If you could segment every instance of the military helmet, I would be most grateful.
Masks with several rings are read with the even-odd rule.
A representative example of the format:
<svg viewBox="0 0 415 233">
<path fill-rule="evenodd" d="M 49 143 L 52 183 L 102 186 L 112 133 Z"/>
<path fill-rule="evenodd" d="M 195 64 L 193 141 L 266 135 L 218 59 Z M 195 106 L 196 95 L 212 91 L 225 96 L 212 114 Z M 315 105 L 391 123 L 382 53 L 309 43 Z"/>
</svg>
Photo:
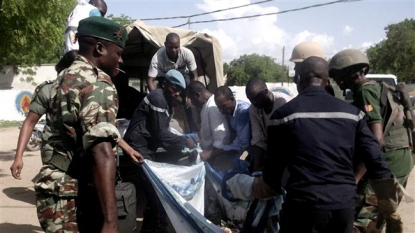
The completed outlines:
<svg viewBox="0 0 415 233">
<path fill-rule="evenodd" d="M 334 55 L 330 61 L 329 66 L 329 73 L 330 77 L 334 77 L 340 72 L 346 71 L 350 73 L 355 73 L 363 69 L 366 75 L 367 74 L 370 66 L 369 61 L 366 55 L 362 52 L 356 49 L 346 49 L 341 51 Z"/>
<path fill-rule="evenodd" d="M 292 52 L 292 55 L 290 59 L 291 62 L 301 62 L 307 58 L 311 56 L 315 56 L 323 58 L 325 57 L 325 54 L 323 48 L 319 43 L 311 41 L 307 41 L 299 44 L 295 46 Z"/>
</svg>

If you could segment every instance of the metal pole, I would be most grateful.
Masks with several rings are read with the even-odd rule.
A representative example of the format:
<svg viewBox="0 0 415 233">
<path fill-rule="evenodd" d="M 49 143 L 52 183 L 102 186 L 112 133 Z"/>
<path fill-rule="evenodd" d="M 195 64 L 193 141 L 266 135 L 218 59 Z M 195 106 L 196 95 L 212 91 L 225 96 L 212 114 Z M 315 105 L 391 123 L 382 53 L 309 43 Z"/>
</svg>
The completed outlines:
<svg viewBox="0 0 415 233">
<path fill-rule="evenodd" d="M 281 78 L 282 82 L 282 87 L 283 85 L 283 80 L 285 79 L 283 79 L 285 67 L 284 68 L 285 53 L 285 46 L 283 46 L 282 51 L 282 77 L 281 75 L 282 79 Z M 288 86 L 288 83 L 287 84 Z"/>
</svg>

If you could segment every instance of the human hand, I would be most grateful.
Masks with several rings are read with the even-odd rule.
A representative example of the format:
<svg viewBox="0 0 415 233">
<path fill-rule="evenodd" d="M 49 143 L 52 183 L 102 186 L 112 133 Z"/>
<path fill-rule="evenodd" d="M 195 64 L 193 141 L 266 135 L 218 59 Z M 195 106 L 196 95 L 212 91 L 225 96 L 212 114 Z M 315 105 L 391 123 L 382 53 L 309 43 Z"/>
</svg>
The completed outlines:
<svg viewBox="0 0 415 233">
<path fill-rule="evenodd" d="M 140 153 L 133 149 L 130 150 L 126 152 L 127 154 L 131 159 L 132 160 L 136 163 L 142 163 L 144 160 L 144 158 Z"/>
<path fill-rule="evenodd" d="M 196 146 L 193 140 L 194 139 L 188 138 L 186 138 L 186 147 L 187 147 L 191 149 L 195 148 Z"/>
<path fill-rule="evenodd" d="M 15 159 L 11 167 L 10 168 L 12 176 L 16 179 L 22 180 L 20 175 L 23 168 L 23 161 L 21 157 L 15 157 Z"/>
<path fill-rule="evenodd" d="M 207 151 L 205 150 L 203 151 L 199 154 L 201 159 L 201 160 L 205 161 L 209 159 L 210 158 L 212 154 L 212 150 Z"/>
<path fill-rule="evenodd" d="M 192 103 L 190 98 L 186 97 L 186 108 L 189 108 L 190 107 Z"/>
</svg>

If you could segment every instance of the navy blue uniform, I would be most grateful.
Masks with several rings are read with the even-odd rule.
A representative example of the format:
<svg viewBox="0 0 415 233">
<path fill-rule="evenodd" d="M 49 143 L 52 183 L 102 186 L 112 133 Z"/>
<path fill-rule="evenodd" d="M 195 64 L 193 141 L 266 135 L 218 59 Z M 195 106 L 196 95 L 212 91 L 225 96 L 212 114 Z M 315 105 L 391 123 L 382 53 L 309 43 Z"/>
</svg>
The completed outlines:
<svg viewBox="0 0 415 233">
<path fill-rule="evenodd" d="M 149 93 L 143 100 L 137 108 L 134 113 L 128 128 L 125 134 L 124 139 L 130 146 L 142 154 L 147 159 L 154 159 L 153 155 L 160 146 L 168 151 L 174 151 L 178 152 L 185 147 L 186 139 L 184 136 L 179 136 L 171 132 L 169 129 L 170 122 L 173 114 L 172 105 L 171 101 L 164 96 L 163 89 L 159 88 Z"/>
<path fill-rule="evenodd" d="M 391 174 L 384 161 L 379 147 L 366 123 L 366 118 L 363 112 L 351 105 L 330 95 L 320 87 L 311 86 L 305 89 L 295 98 L 275 111 L 271 117 L 268 129 L 268 149 L 264 172 L 264 180 L 275 190 L 280 190 L 282 175 L 286 167 L 290 175 L 286 184 L 287 198 L 283 210 L 285 214 L 285 221 L 283 214 L 281 223 L 283 232 L 294 232 L 298 229 L 302 232 L 310 232 L 317 227 L 312 225 L 319 221 L 326 221 L 326 225 L 331 222 L 326 219 L 336 219 L 341 221 L 335 223 L 337 232 L 347 231 L 353 222 L 353 210 L 356 198 L 356 188 L 354 172 L 354 164 L 359 160 L 364 162 L 371 178 L 375 179 L 390 178 Z M 298 212 L 308 215 L 309 224 L 304 223 L 304 219 L 293 219 L 294 215 L 301 218 L 306 216 L 298 216 Z M 357 160 L 354 156 L 360 156 Z M 320 219 L 315 219 L 316 215 Z"/>
<path fill-rule="evenodd" d="M 128 128 L 124 136 L 124 140 L 134 149 L 139 152 L 147 159 L 155 160 L 155 153 L 160 146 L 171 153 L 165 153 L 165 156 L 182 155 L 180 151 L 185 147 L 186 138 L 172 133 L 169 129 L 170 121 L 173 114 L 172 103 L 165 95 L 163 89 L 159 88 L 149 93 L 138 106 L 133 115 Z M 150 181 L 145 174 L 141 166 L 134 165 L 127 156 L 122 156 L 121 163 L 122 161 L 121 174 L 125 181 L 133 182 L 136 186 L 137 190 L 143 190 L 145 196 L 147 201 L 146 207 L 144 211 L 144 219 L 141 232 L 167 232 L 167 217 L 164 209 Z"/>
</svg>

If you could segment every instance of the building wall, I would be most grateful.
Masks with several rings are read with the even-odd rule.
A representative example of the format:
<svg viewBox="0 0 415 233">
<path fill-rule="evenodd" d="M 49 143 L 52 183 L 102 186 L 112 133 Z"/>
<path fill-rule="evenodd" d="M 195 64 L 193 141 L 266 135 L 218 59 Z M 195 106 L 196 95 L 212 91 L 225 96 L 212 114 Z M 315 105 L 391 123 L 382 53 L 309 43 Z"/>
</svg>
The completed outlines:
<svg viewBox="0 0 415 233">
<path fill-rule="evenodd" d="M 32 76 L 34 81 L 28 82 L 24 81 L 29 76 L 21 73 L 19 74 L 15 74 L 11 66 L 2 67 L 4 72 L 0 73 L 0 120 L 6 120 L 21 121 L 25 119 L 25 115 L 28 111 L 28 107 L 30 103 L 35 87 L 45 81 L 55 79 L 57 75 L 53 65 L 44 65 L 37 67 L 30 68 L 36 72 L 36 74 Z"/>
</svg>

